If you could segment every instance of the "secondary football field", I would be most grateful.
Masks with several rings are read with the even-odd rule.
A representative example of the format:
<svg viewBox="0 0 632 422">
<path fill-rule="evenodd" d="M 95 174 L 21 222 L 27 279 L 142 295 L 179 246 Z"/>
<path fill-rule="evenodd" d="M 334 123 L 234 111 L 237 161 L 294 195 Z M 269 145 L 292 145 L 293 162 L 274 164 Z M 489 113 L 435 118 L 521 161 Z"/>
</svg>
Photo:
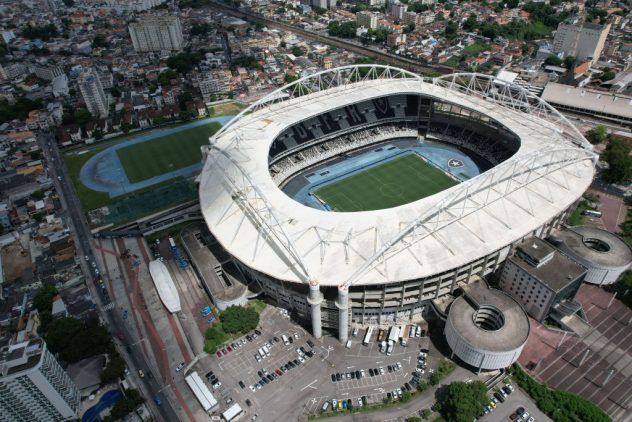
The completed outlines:
<svg viewBox="0 0 632 422">
<path fill-rule="evenodd" d="M 453 186 L 458 183 L 440 170 L 427 163 L 417 154 L 411 153 L 367 169 L 326 185 L 316 190 L 313 194 L 329 206 L 332 210 L 342 212 L 364 211 L 389 208 L 405 204 L 429 196 Z"/>
<path fill-rule="evenodd" d="M 221 123 L 213 122 L 206 125 L 198 126 L 158 138 L 119 149 L 116 152 L 130 183 L 134 183 L 172 171 L 192 165 L 200 162 L 201 158 L 200 146 L 207 144 L 209 137 L 221 128 Z"/>
</svg>

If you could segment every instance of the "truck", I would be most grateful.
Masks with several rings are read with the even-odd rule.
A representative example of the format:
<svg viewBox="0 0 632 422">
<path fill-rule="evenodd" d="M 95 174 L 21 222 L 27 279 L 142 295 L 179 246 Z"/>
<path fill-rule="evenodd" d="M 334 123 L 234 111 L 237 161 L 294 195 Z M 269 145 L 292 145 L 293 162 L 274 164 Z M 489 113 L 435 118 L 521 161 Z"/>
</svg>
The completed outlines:
<svg viewBox="0 0 632 422">
<path fill-rule="evenodd" d="M 389 340 L 386 352 L 387 356 L 390 356 L 392 354 L 394 346 L 394 342 Z"/>
<path fill-rule="evenodd" d="M 396 342 L 399 340 L 399 333 L 400 327 L 396 326 L 394 326 L 390 328 L 390 329 L 388 337 L 388 341 L 391 342 L 395 343 Z"/>
<path fill-rule="evenodd" d="M 378 342 L 382 342 L 384 339 L 385 335 L 385 331 L 384 329 L 380 329 L 378 335 Z"/>
<path fill-rule="evenodd" d="M 401 335 L 401 345 L 406 348 L 411 328 L 410 324 L 405 326 L 403 326 L 403 331 Z"/>
</svg>

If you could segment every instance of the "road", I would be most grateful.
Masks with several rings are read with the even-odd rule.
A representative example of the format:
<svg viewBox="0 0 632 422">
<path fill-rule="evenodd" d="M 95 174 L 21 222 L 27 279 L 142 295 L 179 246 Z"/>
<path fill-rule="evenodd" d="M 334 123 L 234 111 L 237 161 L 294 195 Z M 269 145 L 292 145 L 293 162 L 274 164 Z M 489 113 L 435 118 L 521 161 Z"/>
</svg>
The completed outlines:
<svg viewBox="0 0 632 422">
<path fill-rule="evenodd" d="M 126 361 L 136 384 L 140 387 L 147 400 L 147 404 L 155 417 L 160 420 L 167 421 L 177 421 L 178 417 L 168 400 L 161 400 L 161 406 L 156 406 L 152 399 L 156 394 L 165 399 L 165 394 L 160 394 L 163 387 L 160 382 L 160 378 L 155 377 L 146 363 L 147 359 L 138 347 L 134 348 L 130 347 L 134 343 L 133 336 L 129 333 L 123 320 L 111 305 L 112 302 L 106 289 L 98 287 L 94 271 L 84 257 L 87 256 L 91 262 L 95 262 L 91 241 L 92 235 L 82 212 L 82 208 L 71 181 L 67 173 L 53 134 L 39 134 L 38 140 L 44 156 L 47 160 L 49 175 L 54 179 L 62 204 L 66 217 L 66 221 L 74 238 L 82 269 L 86 277 L 86 283 L 95 302 L 101 317 L 111 334 L 114 330 L 122 336 L 121 341 L 115 339 L 120 354 Z M 138 369 L 142 369 L 148 375 L 142 379 L 136 376 Z M 104 307 L 110 309 L 105 312 Z"/>
<path fill-rule="evenodd" d="M 284 22 L 272 19 L 243 10 L 234 8 L 226 4 L 214 1 L 210 1 L 210 7 L 230 15 L 246 19 L 264 24 L 268 26 L 293 32 L 307 39 L 323 43 L 347 50 L 359 54 L 367 56 L 375 57 L 389 64 L 421 74 L 430 74 L 438 72 L 444 74 L 454 73 L 454 69 L 444 66 L 432 67 L 423 65 L 416 60 L 386 52 L 357 43 L 330 36 L 324 34 L 306 30 Z"/>
</svg>

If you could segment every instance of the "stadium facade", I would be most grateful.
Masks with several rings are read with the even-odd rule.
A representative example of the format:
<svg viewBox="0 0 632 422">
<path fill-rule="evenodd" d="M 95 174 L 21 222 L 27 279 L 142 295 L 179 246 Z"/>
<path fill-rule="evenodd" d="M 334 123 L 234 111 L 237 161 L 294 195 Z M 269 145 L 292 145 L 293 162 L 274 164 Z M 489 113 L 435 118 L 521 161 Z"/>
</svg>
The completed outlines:
<svg viewBox="0 0 632 422">
<path fill-rule="evenodd" d="M 527 91 L 487 75 L 459 74 L 427 79 L 403 70 L 380 65 L 360 65 L 332 69 L 303 78 L 275 91 L 246 109 L 211 138 L 209 147 L 204 147 L 205 163 L 200 179 L 200 204 L 209 231 L 236 262 L 251 283 L 258 283 L 266 294 L 310 323 L 316 338 L 324 328 L 338 331 L 341 342 L 347 339 L 350 323 L 370 324 L 411 321 L 419 317 L 430 302 L 496 270 L 526 236 L 546 237 L 563 222 L 592 180 L 596 157 L 581 133 L 550 105 Z M 392 208 L 352 212 L 335 212 L 303 205 L 282 190 L 292 179 L 309 176 L 312 169 L 379 146 L 402 136 L 448 144 L 483 162 L 483 172 L 442 191 Z"/>
</svg>

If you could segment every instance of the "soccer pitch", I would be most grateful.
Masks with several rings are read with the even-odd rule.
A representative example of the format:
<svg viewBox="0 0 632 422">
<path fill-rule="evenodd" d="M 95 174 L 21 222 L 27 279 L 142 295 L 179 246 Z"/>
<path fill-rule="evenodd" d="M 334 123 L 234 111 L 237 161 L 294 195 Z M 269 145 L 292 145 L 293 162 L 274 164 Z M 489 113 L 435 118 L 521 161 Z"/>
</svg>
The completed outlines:
<svg viewBox="0 0 632 422">
<path fill-rule="evenodd" d="M 318 189 L 314 193 L 320 200 L 328 205 L 335 211 L 343 212 L 364 211 L 389 208 L 401 205 L 429 196 L 453 186 L 458 183 L 436 168 L 427 163 L 417 154 L 412 153 L 376 166 L 367 169 L 326 185 Z"/>
<path fill-rule="evenodd" d="M 202 145 L 208 144 L 208 138 L 222 127 L 220 123 L 214 122 L 209 124 L 192 128 L 158 138 L 119 149 L 116 152 L 130 183 L 138 182 L 156 176 L 201 162 L 202 157 L 200 149 Z"/>
</svg>

